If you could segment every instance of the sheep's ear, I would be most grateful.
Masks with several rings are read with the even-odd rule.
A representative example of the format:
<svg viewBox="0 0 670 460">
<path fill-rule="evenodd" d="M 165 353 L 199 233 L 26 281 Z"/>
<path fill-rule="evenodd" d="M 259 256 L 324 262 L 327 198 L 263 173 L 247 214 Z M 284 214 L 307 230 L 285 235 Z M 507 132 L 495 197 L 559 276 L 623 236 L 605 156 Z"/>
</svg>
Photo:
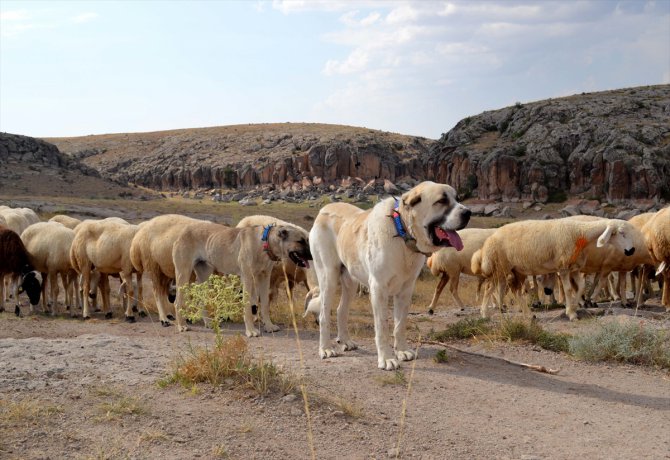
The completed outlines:
<svg viewBox="0 0 670 460">
<path fill-rule="evenodd" d="M 609 241 L 613 233 L 614 228 L 614 224 L 608 224 L 607 228 L 605 230 L 600 236 L 597 241 L 597 247 L 602 247 L 606 245 Z"/>
<path fill-rule="evenodd" d="M 421 202 L 421 195 L 419 191 L 415 189 L 412 189 L 401 196 L 404 205 L 407 206 L 412 207 Z"/>
<path fill-rule="evenodd" d="M 284 228 L 280 228 L 278 231 L 278 235 L 281 240 L 285 240 L 288 238 L 289 234 L 288 230 Z"/>
</svg>

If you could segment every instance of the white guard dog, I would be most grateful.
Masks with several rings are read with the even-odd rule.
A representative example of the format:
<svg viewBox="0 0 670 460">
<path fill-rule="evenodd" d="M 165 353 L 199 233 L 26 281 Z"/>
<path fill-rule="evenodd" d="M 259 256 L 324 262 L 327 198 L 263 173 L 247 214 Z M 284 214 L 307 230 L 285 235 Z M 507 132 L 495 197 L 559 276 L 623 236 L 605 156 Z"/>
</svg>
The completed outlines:
<svg viewBox="0 0 670 460">
<path fill-rule="evenodd" d="M 466 226 L 470 217 L 470 210 L 456 201 L 456 191 L 450 186 L 427 181 L 419 184 L 403 195 L 400 200 L 388 197 L 367 211 L 345 203 L 335 203 L 324 206 L 320 211 L 310 233 L 309 240 L 320 291 L 315 298 L 312 291 L 306 300 L 306 311 L 319 311 L 320 336 L 319 351 L 321 358 L 335 357 L 342 351 L 357 349 L 357 345 L 350 339 L 347 323 L 349 306 L 359 283 L 369 287 L 375 327 L 375 339 L 378 355 L 378 368 L 386 370 L 398 369 L 400 362 L 415 359 L 415 352 L 409 348 L 406 338 L 406 321 L 416 280 L 428 254 L 451 245 L 460 251 L 464 245 L 456 232 Z M 338 351 L 330 343 L 330 312 L 334 304 L 338 283 L 341 284 L 341 298 L 337 309 Z M 394 351 L 390 346 L 386 323 L 386 314 L 390 298 L 394 306 Z"/>
</svg>

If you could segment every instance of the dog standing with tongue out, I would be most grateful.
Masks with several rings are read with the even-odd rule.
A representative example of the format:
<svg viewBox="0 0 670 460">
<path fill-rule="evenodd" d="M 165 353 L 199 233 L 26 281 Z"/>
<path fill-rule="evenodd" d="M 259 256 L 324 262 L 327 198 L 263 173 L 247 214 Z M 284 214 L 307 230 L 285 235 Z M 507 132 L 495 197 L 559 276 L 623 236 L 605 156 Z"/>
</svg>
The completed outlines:
<svg viewBox="0 0 670 460">
<path fill-rule="evenodd" d="M 375 328 L 375 339 L 378 355 L 378 368 L 386 370 L 398 369 L 400 361 L 414 360 L 416 354 L 408 345 L 406 339 L 406 321 L 416 280 L 425 261 L 425 257 L 443 247 L 452 247 L 460 251 L 464 246 L 457 232 L 468 224 L 471 212 L 457 201 L 455 191 L 451 186 L 427 181 L 419 184 L 404 194 L 400 199 L 388 198 L 366 211 L 345 203 L 335 203 L 324 206 L 320 211 L 311 230 L 309 240 L 319 287 L 310 291 L 306 300 L 306 311 L 319 312 L 320 336 L 319 353 L 322 358 L 336 357 L 343 351 L 356 349 L 357 345 L 350 338 L 347 325 L 349 305 L 356 291 L 357 282 L 369 288 Z M 337 311 L 337 346 L 330 342 L 330 313 L 335 302 L 338 285 L 341 286 L 341 295 Z M 386 324 L 386 312 L 390 300 L 394 304 L 394 348 L 391 347 Z"/>
</svg>

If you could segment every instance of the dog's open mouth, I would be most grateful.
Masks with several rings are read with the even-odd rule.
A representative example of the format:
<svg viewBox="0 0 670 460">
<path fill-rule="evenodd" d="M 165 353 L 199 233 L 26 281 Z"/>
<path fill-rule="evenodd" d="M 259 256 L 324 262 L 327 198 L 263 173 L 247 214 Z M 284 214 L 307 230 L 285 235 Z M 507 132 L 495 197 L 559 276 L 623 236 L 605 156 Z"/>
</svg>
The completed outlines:
<svg viewBox="0 0 670 460">
<path fill-rule="evenodd" d="M 436 225 L 430 226 L 430 232 L 433 244 L 436 246 L 449 247 L 454 247 L 457 251 L 461 251 L 463 248 L 463 243 L 460 237 L 456 231 L 452 230 L 446 230 Z"/>
<path fill-rule="evenodd" d="M 290 251 L 289 253 L 289 257 L 298 267 L 305 268 L 309 268 L 309 261 L 304 255 L 297 251 Z"/>
</svg>

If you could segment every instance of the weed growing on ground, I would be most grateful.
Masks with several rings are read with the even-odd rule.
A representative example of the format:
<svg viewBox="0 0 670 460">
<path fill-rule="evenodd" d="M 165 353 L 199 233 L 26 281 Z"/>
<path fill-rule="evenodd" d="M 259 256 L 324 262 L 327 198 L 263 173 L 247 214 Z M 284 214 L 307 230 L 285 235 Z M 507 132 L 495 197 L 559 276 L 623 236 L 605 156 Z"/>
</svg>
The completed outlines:
<svg viewBox="0 0 670 460">
<path fill-rule="evenodd" d="M 489 334 L 491 330 L 490 320 L 482 318 L 466 318 L 450 325 L 443 331 L 432 333 L 430 337 L 432 340 L 441 341 L 468 339 L 481 335 Z"/>
<path fill-rule="evenodd" d="M 388 374 L 386 373 L 380 376 L 374 377 L 382 386 L 391 385 L 399 385 L 403 386 L 407 385 L 407 379 L 404 373 L 401 369 L 397 369 L 393 374 Z"/>
<path fill-rule="evenodd" d="M 654 366 L 670 370 L 670 337 L 666 331 L 651 329 L 642 322 L 623 324 L 612 322 L 603 325 L 595 331 L 570 339 L 569 344 L 570 353 L 577 358 L 590 362 L 603 361 L 611 361 Z"/>
<path fill-rule="evenodd" d="M 210 323 L 215 332 L 219 334 L 221 323 L 227 321 L 242 322 L 246 300 L 243 294 L 242 284 L 239 277 L 234 275 L 211 275 L 206 281 L 200 284 L 193 283 L 180 288 L 185 296 L 184 306 L 180 312 L 187 320 L 194 322 L 203 319 L 206 324 Z"/>
<path fill-rule="evenodd" d="M 539 324 L 533 321 L 527 321 L 505 318 L 503 318 L 496 332 L 501 339 L 511 341 L 522 341 L 540 346 L 540 347 L 551 351 L 562 352 L 569 352 L 569 335 L 554 333 L 544 330 Z"/>
<path fill-rule="evenodd" d="M 442 363 L 447 363 L 449 359 L 446 350 L 439 350 L 433 358 L 435 362 L 439 364 Z"/>
</svg>

